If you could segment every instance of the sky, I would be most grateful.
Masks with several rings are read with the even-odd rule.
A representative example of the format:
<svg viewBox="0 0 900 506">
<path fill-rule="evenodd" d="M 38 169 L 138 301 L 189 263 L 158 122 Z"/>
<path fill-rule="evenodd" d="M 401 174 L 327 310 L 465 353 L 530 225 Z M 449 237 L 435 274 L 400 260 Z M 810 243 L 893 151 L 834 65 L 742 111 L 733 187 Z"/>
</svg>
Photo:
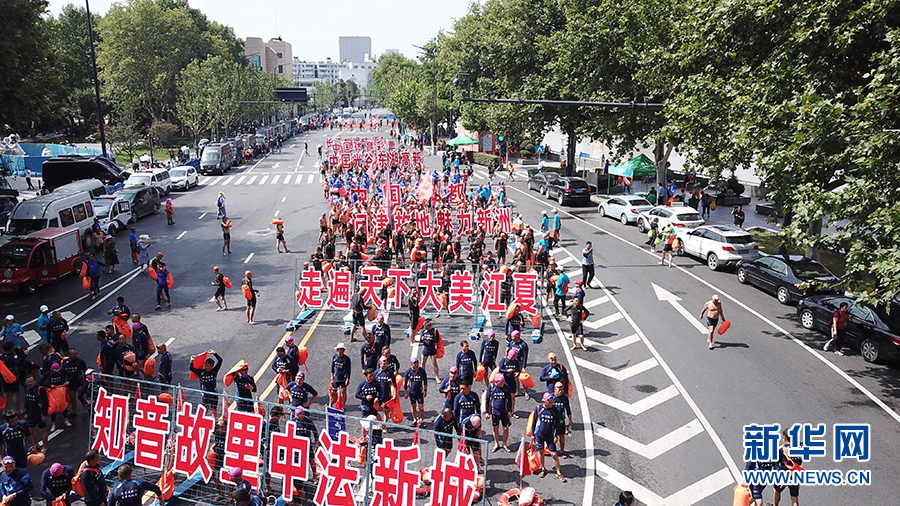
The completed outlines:
<svg viewBox="0 0 900 506">
<path fill-rule="evenodd" d="M 373 54 L 379 56 L 387 49 L 399 49 L 404 56 L 414 59 L 419 50 L 413 46 L 422 46 L 442 29 L 449 31 L 454 21 L 466 14 L 471 0 L 338 0 L 257 0 L 250 2 L 243 0 L 188 0 L 191 7 L 201 10 L 208 18 L 233 28 L 237 38 L 260 37 L 265 41 L 279 36 L 286 42 L 291 43 L 294 56 L 306 61 L 321 61 L 328 57 L 336 61 L 339 57 L 338 36 L 371 36 Z M 89 0 L 92 13 L 105 14 L 112 3 L 125 3 L 125 0 Z M 83 5 L 82 2 L 70 0 L 49 0 L 49 12 L 56 17 L 67 4 Z"/>
</svg>

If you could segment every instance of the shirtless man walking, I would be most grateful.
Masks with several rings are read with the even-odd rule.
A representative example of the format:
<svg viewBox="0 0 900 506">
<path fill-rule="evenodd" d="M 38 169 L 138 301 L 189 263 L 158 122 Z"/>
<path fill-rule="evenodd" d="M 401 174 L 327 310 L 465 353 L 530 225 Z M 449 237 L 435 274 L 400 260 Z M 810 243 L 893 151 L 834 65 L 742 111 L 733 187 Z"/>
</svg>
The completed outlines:
<svg viewBox="0 0 900 506">
<path fill-rule="evenodd" d="M 226 250 L 227 248 L 227 253 L 231 254 L 230 245 L 230 241 L 231 237 L 230 230 L 233 225 L 232 221 L 225 216 L 222 216 L 222 221 L 220 225 L 222 229 L 223 235 L 223 256 L 226 256 Z"/>
<path fill-rule="evenodd" d="M 328 232 L 328 223 L 326 213 L 323 212 L 319 220 L 320 233 L 317 240 L 317 243 L 320 244 L 324 235 Z"/>
<path fill-rule="evenodd" d="M 715 329 L 719 322 L 720 317 L 724 320 L 724 315 L 721 303 L 718 294 L 713 294 L 710 300 L 705 303 L 701 312 L 700 317 L 702 320 L 705 314 L 708 330 L 708 346 L 711 351 L 714 347 L 713 336 Z"/>
</svg>

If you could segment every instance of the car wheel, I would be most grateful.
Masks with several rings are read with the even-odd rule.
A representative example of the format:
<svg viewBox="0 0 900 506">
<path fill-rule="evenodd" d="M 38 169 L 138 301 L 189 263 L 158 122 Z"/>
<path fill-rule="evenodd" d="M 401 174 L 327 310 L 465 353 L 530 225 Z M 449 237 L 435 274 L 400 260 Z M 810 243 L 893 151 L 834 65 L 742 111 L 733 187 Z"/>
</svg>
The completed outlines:
<svg viewBox="0 0 900 506">
<path fill-rule="evenodd" d="M 647 228 L 645 224 L 643 219 L 638 219 L 637 226 L 640 233 L 645 233 L 647 232 Z"/>
<path fill-rule="evenodd" d="M 160 205 L 158 204 L 154 204 L 153 209 L 153 213 L 157 215 L 160 209 Z"/>
<path fill-rule="evenodd" d="M 558 203 L 561 205 L 563 205 L 564 201 L 564 198 L 562 193 L 559 193 L 558 196 Z"/>
<path fill-rule="evenodd" d="M 737 270 L 737 278 L 740 284 L 748 284 L 749 280 L 747 274 L 747 272 L 745 268 L 742 267 Z"/>
<path fill-rule="evenodd" d="M 814 330 L 814 316 L 811 310 L 807 309 L 803 309 L 800 315 L 800 321 L 803 328 L 809 330 Z"/>
<path fill-rule="evenodd" d="M 627 215 L 623 213 L 620 217 L 620 223 L 627 226 L 628 224 L 628 220 Z"/>
<path fill-rule="evenodd" d="M 878 343 L 870 339 L 865 339 L 860 345 L 860 352 L 865 361 L 872 363 L 876 362 L 878 360 L 880 352 Z"/>
<path fill-rule="evenodd" d="M 777 288 L 776 296 L 780 304 L 785 304 L 785 305 L 790 303 L 790 295 L 788 290 L 785 286 L 781 286 Z"/>
<path fill-rule="evenodd" d="M 82 270 L 83 260 L 80 258 L 76 258 L 73 262 L 73 273 L 80 276 L 81 268 Z"/>
<path fill-rule="evenodd" d="M 601 217 L 605 217 L 606 215 L 605 209 L 604 209 L 602 205 L 598 207 L 598 212 L 600 216 Z"/>
<path fill-rule="evenodd" d="M 542 186 L 539 191 L 543 195 L 547 195 L 547 188 L 544 186 Z"/>
<path fill-rule="evenodd" d="M 710 269 L 714 271 L 718 269 L 719 267 L 719 260 L 716 254 L 714 253 L 710 253 L 707 258 L 707 264 Z"/>
<path fill-rule="evenodd" d="M 107 231 L 107 234 L 114 237 L 116 235 L 117 231 L 117 227 L 115 223 L 111 223 Z"/>
<path fill-rule="evenodd" d="M 30 294 L 34 294 L 37 290 L 38 286 L 35 280 L 29 280 L 22 285 L 22 290 L 26 293 Z"/>
</svg>

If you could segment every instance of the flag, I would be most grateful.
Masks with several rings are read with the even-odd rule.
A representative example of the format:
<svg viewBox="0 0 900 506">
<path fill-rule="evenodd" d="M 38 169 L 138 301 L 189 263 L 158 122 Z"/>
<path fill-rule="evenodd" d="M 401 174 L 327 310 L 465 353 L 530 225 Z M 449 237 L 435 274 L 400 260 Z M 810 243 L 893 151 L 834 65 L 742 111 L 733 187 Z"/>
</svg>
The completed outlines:
<svg viewBox="0 0 900 506">
<path fill-rule="evenodd" d="M 136 400 L 141 399 L 141 394 L 140 385 L 139 382 L 136 386 L 135 396 Z"/>
<path fill-rule="evenodd" d="M 392 204 L 391 199 L 390 168 L 386 168 L 385 173 L 385 183 L 383 195 L 384 197 L 384 208 L 390 219 L 391 213 L 391 208 Z"/>
<path fill-rule="evenodd" d="M 431 171 L 429 171 L 428 175 L 420 181 L 414 195 L 417 200 L 422 200 L 427 201 L 431 199 L 434 191 L 433 178 Z"/>
<path fill-rule="evenodd" d="M 176 408 L 179 413 L 181 412 L 183 404 L 185 403 L 185 399 L 183 391 L 180 387 L 178 390 L 178 394 Z"/>
<path fill-rule="evenodd" d="M 519 471 L 521 477 L 532 475 L 530 467 L 525 451 L 525 440 L 524 436 L 523 436 L 518 450 L 515 457 L 515 463 Z"/>
<path fill-rule="evenodd" d="M 419 445 L 419 424 L 417 421 L 416 425 L 416 429 L 412 440 L 412 444 L 415 445 Z"/>
</svg>

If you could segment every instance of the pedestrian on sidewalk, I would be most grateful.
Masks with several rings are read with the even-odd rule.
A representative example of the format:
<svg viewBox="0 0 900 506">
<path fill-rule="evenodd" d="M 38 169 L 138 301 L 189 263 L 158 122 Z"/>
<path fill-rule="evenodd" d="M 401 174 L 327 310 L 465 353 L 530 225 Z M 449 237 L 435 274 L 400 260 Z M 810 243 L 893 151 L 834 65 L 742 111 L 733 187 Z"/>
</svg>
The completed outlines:
<svg viewBox="0 0 900 506">
<path fill-rule="evenodd" d="M 595 275 L 592 244 L 592 241 L 587 241 L 585 247 L 582 252 L 583 256 L 582 263 L 582 277 L 585 288 L 591 288 L 590 283 L 593 279 Z"/>
<path fill-rule="evenodd" d="M 174 212 L 171 198 L 167 198 L 165 206 L 165 212 L 167 220 L 167 225 L 174 225 L 174 218 L 173 220 Z"/>
<path fill-rule="evenodd" d="M 734 207 L 731 214 L 734 216 L 734 225 L 741 228 L 745 220 L 745 214 L 743 210 L 741 205 L 737 205 L 739 206 Z"/>
<path fill-rule="evenodd" d="M 31 190 L 35 189 L 31 180 L 32 174 L 30 169 L 26 167 L 25 172 L 25 180 L 27 185 L 27 189 Z"/>
<path fill-rule="evenodd" d="M 215 266 L 213 270 L 215 274 L 215 281 L 211 282 L 213 286 L 217 286 L 217 289 L 214 295 L 214 299 L 218 307 L 217 311 L 227 310 L 227 302 L 225 299 L 225 293 L 226 287 L 223 274 L 219 272 L 219 267 Z"/>
</svg>

